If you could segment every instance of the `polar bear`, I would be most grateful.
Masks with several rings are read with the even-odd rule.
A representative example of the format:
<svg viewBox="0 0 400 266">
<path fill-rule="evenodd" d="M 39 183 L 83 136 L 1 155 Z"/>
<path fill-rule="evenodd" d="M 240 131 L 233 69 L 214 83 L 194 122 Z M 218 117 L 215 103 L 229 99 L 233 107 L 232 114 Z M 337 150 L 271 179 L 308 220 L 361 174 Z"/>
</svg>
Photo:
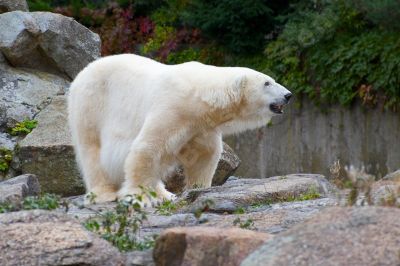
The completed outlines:
<svg viewBox="0 0 400 266">
<path fill-rule="evenodd" d="M 131 54 L 122 54 L 102 58 L 90 64 L 80 72 L 71 84 L 68 101 L 69 123 L 78 163 L 82 172 L 87 191 L 96 194 L 96 202 L 112 201 L 125 196 L 140 193 L 140 187 L 148 187 L 156 192 L 158 201 L 175 199 L 175 195 L 165 189 L 163 180 L 177 164 L 181 164 L 187 177 L 187 187 L 210 187 L 222 150 L 222 136 L 260 127 L 266 124 L 273 115 L 282 113 L 282 107 L 287 104 L 292 94 L 285 88 L 266 75 L 247 68 L 237 67 L 218 67 L 195 62 L 190 62 L 174 65 L 166 65 L 147 58 Z"/>
</svg>

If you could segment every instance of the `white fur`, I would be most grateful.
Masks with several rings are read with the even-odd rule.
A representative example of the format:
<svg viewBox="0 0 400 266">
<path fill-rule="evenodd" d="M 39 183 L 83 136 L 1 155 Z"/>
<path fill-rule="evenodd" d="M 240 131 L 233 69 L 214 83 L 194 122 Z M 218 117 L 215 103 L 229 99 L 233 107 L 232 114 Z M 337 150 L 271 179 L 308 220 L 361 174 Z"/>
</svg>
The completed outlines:
<svg viewBox="0 0 400 266">
<path fill-rule="evenodd" d="M 176 65 L 165 65 L 144 57 L 130 54 L 123 54 L 100 59 L 92 63 L 82 70 L 71 85 L 69 99 L 69 121 L 78 162 L 83 173 L 87 191 L 95 193 L 98 201 L 114 200 L 117 196 L 121 197 L 139 192 L 138 185 L 147 186 L 156 190 L 159 199 L 172 199 L 174 195 L 166 191 L 161 180 L 172 166 L 178 163 L 183 164 L 188 180 L 188 186 L 210 186 L 222 149 L 222 134 L 235 133 L 265 125 L 273 115 L 268 106 L 275 101 L 281 101 L 288 91 L 268 76 L 250 69 L 234 67 L 216 67 L 193 62 Z M 266 81 L 270 82 L 270 86 L 265 86 Z"/>
</svg>

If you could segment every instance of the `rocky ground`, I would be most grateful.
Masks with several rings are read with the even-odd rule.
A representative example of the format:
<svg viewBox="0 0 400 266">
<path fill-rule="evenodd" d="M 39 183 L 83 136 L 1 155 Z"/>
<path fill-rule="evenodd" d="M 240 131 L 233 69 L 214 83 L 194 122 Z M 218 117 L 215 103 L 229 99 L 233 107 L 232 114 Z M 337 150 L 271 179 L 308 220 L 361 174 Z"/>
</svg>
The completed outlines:
<svg viewBox="0 0 400 266">
<path fill-rule="evenodd" d="M 400 263 L 398 244 L 400 240 L 400 211 L 396 204 L 388 206 L 388 201 L 397 202 L 400 197 L 393 198 L 393 186 L 399 184 L 400 170 L 375 183 L 369 193 L 372 205 L 377 198 L 381 199 L 375 207 L 364 202 L 364 206 L 343 206 L 340 196 L 344 194 L 322 176 L 310 174 L 300 174 L 258 179 L 242 179 L 231 177 L 222 185 L 204 189 L 195 189 L 182 193 L 176 202 L 168 202 L 155 207 L 132 209 L 123 213 L 120 203 L 95 204 L 83 205 L 83 196 L 78 196 L 58 199 L 58 204 L 53 208 L 40 202 L 32 203 L 33 195 L 38 195 L 40 190 L 39 183 L 34 175 L 24 175 L 0 182 L 0 206 L 19 206 L 0 215 L 0 250 L 0 265 L 193 265 L 396 265 Z M 129 248 L 124 236 L 135 240 L 137 251 Z M 117 237 L 122 222 L 124 217 L 131 227 L 124 227 L 123 234 Z M 136 219 L 140 220 L 137 230 L 133 229 L 136 223 L 130 223 Z M 111 224 L 110 235 L 106 235 L 107 223 Z M 27 210 L 41 207 L 53 210 Z M 98 229 L 93 224 L 93 220 L 98 222 Z M 359 198 L 366 198 L 365 194 L 360 193 Z"/>
<path fill-rule="evenodd" d="M 400 261 L 398 245 L 400 241 L 399 229 L 400 213 L 399 207 L 400 169 L 378 181 L 354 179 L 347 189 L 340 189 L 324 176 L 313 174 L 296 174 L 260 179 L 241 178 L 232 176 L 241 162 L 229 146 L 225 145 L 211 188 L 183 191 L 185 178 L 180 167 L 169 177 L 166 184 L 168 189 L 180 195 L 176 202 L 166 202 L 156 207 L 142 208 L 135 203 L 140 200 L 95 204 L 95 194 L 91 199 L 93 204 L 83 205 L 84 188 L 76 164 L 67 124 L 66 99 L 70 82 L 83 67 L 100 56 L 100 37 L 70 18 L 46 12 L 28 12 L 25 0 L 6 0 L 0 3 L 0 110 L 0 265 L 399 265 Z M 147 191 L 143 196 L 151 196 Z"/>
</svg>

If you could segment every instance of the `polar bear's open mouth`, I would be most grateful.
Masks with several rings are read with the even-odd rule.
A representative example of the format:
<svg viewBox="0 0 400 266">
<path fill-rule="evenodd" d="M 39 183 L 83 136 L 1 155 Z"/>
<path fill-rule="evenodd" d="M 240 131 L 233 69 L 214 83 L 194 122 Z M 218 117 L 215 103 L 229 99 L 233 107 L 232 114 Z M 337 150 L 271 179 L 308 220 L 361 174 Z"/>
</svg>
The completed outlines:
<svg viewBox="0 0 400 266">
<path fill-rule="evenodd" d="M 274 113 L 278 114 L 282 114 L 283 112 L 283 108 L 285 104 L 277 104 L 273 103 L 275 104 L 270 104 L 270 106 L 269 106 L 271 111 Z"/>
</svg>

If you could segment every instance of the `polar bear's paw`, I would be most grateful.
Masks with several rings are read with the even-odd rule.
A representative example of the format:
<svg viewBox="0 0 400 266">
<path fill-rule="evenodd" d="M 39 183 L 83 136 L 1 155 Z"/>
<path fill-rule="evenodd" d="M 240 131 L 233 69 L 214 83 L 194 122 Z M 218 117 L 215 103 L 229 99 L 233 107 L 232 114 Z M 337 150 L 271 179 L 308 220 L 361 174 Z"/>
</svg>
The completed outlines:
<svg viewBox="0 0 400 266">
<path fill-rule="evenodd" d="M 157 187 L 156 191 L 157 197 L 159 200 L 164 201 L 173 201 L 177 199 L 177 196 L 174 194 L 168 191 L 163 186 L 161 187 Z"/>
<path fill-rule="evenodd" d="M 142 207 L 153 207 L 158 205 L 167 200 L 172 201 L 176 199 L 176 195 L 166 190 L 163 185 L 157 185 L 156 188 L 146 188 L 148 189 L 155 192 L 156 196 L 154 197 L 147 194 L 149 193 L 144 193 L 144 190 L 141 188 L 125 186 L 122 187 L 118 193 L 118 198 L 121 200 L 130 200 L 134 201 L 136 198 L 135 194 L 136 195 L 142 195 L 141 200 L 139 203 Z"/>
<path fill-rule="evenodd" d="M 116 201 L 117 199 L 117 195 L 116 191 L 91 191 L 86 194 L 84 200 L 84 205 L 88 205 L 92 204 L 109 202 Z"/>
</svg>

